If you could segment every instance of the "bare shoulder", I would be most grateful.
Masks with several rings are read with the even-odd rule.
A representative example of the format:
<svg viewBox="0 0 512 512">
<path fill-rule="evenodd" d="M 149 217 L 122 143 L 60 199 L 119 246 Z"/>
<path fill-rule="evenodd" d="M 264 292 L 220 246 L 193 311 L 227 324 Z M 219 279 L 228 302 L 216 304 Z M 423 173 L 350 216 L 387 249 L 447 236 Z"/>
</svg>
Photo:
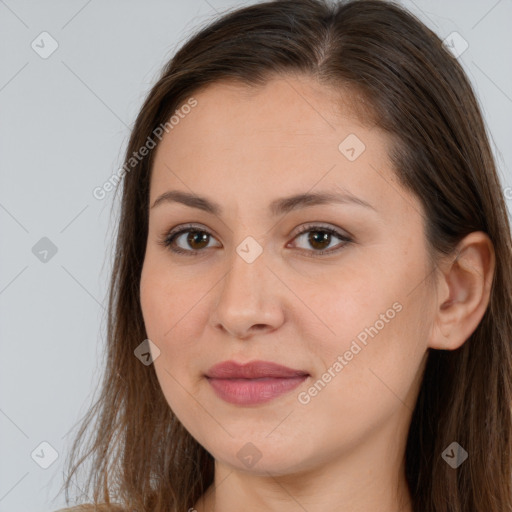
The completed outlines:
<svg viewBox="0 0 512 512">
<path fill-rule="evenodd" d="M 71 507 L 60 509 L 54 512 L 127 512 L 122 506 L 114 504 L 82 504 Z"/>
</svg>

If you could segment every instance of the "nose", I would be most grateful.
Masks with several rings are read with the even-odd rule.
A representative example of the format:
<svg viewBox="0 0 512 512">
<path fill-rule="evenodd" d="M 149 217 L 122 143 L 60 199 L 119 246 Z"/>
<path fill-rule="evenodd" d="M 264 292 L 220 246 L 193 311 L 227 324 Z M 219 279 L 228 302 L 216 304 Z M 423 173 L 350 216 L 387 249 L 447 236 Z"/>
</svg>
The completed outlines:
<svg viewBox="0 0 512 512">
<path fill-rule="evenodd" d="M 239 339 L 247 339 L 255 335 L 273 331 L 279 328 L 284 321 L 283 302 L 280 294 L 284 292 L 284 286 L 266 265 L 265 251 L 250 263 L 233 250 L 227 271 L 218 286 L 219 294 L 211 314 L 211 323 L 214 328 Z"/>
</svg>

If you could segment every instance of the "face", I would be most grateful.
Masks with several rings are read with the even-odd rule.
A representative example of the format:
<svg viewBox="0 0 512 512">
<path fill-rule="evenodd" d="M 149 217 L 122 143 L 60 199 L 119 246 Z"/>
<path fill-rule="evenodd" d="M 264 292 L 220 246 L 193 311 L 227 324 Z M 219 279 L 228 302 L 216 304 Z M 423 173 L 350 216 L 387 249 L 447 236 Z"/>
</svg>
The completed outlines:
<svg viewBox="0 0 512 512">
<path fill-rule="evenodd" d="M 375 126 L 366 126 L 350 114 L 350 96 L 343 97 L 305 77 L 280 77 L 257 89 L 220 82 L 193 95 L 198 104 L 165 135 L 156 150 L 150 188 L 149 230 L 141 281 L 141 302 L 147 335 L 160 351 L 153 364 L 168 404 L 192 436 L 222 464 L 251 472 L 281 474 L 311 470 L 366 448 L 368 461 L 380 454 L 397 457 L 405 438 L 425 359 L 433 300 L 425 282 L 429 269 L 420 202 L 398 184 L 387 155 L 391 140 Z M 206 378 L 211 367 L 225 361 L 267 361 L 301 371 L 303 376 L 243 380 Z M 205 201 L 190 202 L 158 198 L 171 190 L 202 197 Z M 335 201 L 282 199 L 303 194 L 337 194 Z M 206 201 L 216 206 L 216 211 L 207 211 Z"/>
</svg>

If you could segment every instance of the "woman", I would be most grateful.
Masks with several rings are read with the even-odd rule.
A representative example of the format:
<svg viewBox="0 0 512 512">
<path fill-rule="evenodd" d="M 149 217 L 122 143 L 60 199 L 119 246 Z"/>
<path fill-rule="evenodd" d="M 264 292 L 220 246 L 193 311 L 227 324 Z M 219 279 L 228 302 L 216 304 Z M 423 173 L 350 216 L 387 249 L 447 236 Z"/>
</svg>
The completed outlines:
<svg viewBox="0 0 512 512">
<path fill-rule="evenodd" d="M 381 512 L 512 512 L 511 391 L 511 237 L 505 204 L 478 104 L 462 67 L 434 33 L 401 7 L 381 0 L 355 0 L 332 5 L 320 0 L 278 0 L 241 8 L 220 17 L 185 43 L 166 67 L 143 105 L 132 132 L 122 173 L 122 205 L 110 297 L 107 363 L 102 395 L 86 418 L 74 446 L 67 491 L 81 462 L 90 455 L 94 464 L 86 488 L 103 510 L 174 511 L 288 510 L 377 510 Z M 82 459 L 77 458 L 89 426 L 96 428 Z"/>
</svg>

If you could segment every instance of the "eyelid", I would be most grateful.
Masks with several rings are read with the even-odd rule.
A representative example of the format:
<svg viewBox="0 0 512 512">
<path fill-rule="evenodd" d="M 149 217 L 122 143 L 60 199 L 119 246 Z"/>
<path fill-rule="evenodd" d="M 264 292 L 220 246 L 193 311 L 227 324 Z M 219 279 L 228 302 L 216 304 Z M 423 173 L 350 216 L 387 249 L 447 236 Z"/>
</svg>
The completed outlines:
<svg viewBox="0 0 512 512">
<path fill-rule="evenodd" d="M 182 232 L 191 231 L 199 231 L 208 233 L 209 235 L 216 236 L 212 230 L 201 225 L 192 223 L 188 223 L 186 224 L 178 225 L 165 234 L 165 238 L 169 238 Z"/>
<path fill-rule="evenodd" d="M 337 236 L 348 239 L 354 239 L 354 236 L 348 231 L 333 225 L 320 221 L 313 221 L 302 224 L 297 231 L 293 236 L 294 239 L 299 235 L 307 231 L 312 230 L 315 228 L 318 228 L 318 230 L 323 230 L 330 231 Z"/>
</svg>

